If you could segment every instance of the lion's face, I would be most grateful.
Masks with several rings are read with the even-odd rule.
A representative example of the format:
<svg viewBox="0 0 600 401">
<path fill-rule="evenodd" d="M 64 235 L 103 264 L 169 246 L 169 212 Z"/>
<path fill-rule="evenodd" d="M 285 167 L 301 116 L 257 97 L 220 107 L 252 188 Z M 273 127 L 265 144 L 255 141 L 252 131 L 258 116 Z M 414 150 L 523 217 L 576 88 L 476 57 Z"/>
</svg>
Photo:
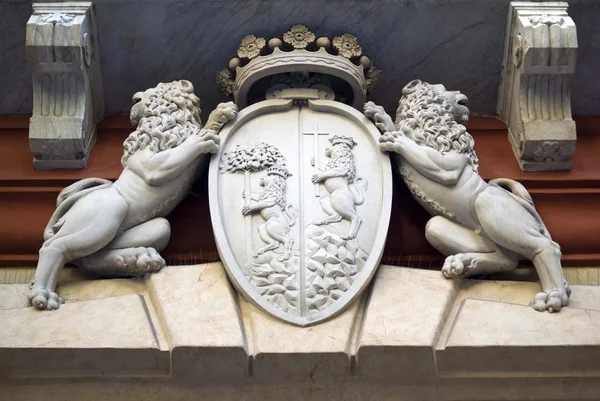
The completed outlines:
<svg viewBox="0 0 600 401">
<path fill-rule="evenodd" d="M 454 151 L 468 156 L 468 162 L 474 171 L 477 171 L 478 160 L 473 148 L 474 144 L 473 138 L 466 130 L 465 125 L 468 121 L 470 112 L 466 106 L 467 97 L 457 91 L 449 91 L 442 85 L 433 85 L 417 80 L 413 80 L 403 88 L 402 95 L 396 116 L 396 127 L 399 133 L 418 144 L 430 147 L 442 153 Z"/>
<path fill-rule="evenodd" d="M 286 202 L 286 180 L 282 177 L 277 174 L 268 174 L 260 179 L 259 185 L 265 188 L 260 195 L 259 200 L 271 199 L 275 200 L 276 203 L 282 207 L 284 207 Z"/>
<path fill-rule="evenodd" d="M 274 178 L 272 175 L 268 175 L 264 177 L 262 177 L 259 181 L 259 185 L 262 187 L 269 187 L 274 182 Z"/>
<path fill-rule="evenodd" d="M 156 87 L 135 94 L 132 99 L 134 104 L 130 112 L 130 121 L 137 128 L 124 143 L 124 154 L 122 158 L 122 164 L 126 168 L 127 159 L 135 152 L 148 148 L 154 152 L 158 152 L 178 146 L 191 135 L 198 132 L 201 128 L 199 103 L 199 99 L 195 96 L 191 82 L 183 80 L 166 83 L 159 83 Z"/>
<path fill-rule="evenodd" d="M 468 98 L 463 94 L 459 91 L 448 91 L 444 85 L 440 84 L 430 85 L 453 106 L 453 115 L 456 122 L 463 125 L 466 125 L 468 121 L 470 116 L 470 112 L 467 106 Z"/>
</svg>

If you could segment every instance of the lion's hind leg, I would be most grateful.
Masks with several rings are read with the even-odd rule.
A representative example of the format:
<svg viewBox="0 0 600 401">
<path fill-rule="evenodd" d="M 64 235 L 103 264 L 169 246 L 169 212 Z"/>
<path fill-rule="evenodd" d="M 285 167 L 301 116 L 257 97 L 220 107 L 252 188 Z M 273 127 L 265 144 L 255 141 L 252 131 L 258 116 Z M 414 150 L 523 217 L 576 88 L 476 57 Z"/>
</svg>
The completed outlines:
<svg viewBox="0 0 600 401">
<path fill-rule="evenodd" d="M 355 206 L 355 198 L 351 191 L 347 188 L 344 190 L 338 190 L 331 194 L 331 206 L 342 218 L 350 223 L 350 226 L 347 233 L 340 236 L 344 239 L 347 240 L 356 238 L 360 226 L 363 220 L 357 214 Z"/>
<path fill-rule="evenodd" d="M 466 277 L 514 270 L 518 262 L 518 255 L 508 250 L 498 246 L 490 241 L 476 234 L 473 230 L 440 216 L 436 216 L 429 220 L 426 227 L 426 237 L 431 245 L 447 257 L 442 268 L 442 274 L 449 279 L 463 276 Z"/>
<path fill-rule="evenodd" d="M 258 249 L 252 254 L 255 259 L 266 252 L 277 249 L 279 246 L 279 242 L 272 238 L 269 232 L 267 227 L 268 222 L 259 225 L 258 230 L 260 238 L 268 245 L 266 245 Z"/>
<path fill-rule="evenodd" d="M 496 187 L 490 187 L 480 194 L 475 202 L 476 212 L 483 229 L 492 240 L 504 247 L 531 260 L 539 277 L 543 292 L 538 293 L 530 303 L 535 310 L 542 311 L 556 312 L 568 304 L 569 290 L 562 271 L 560 246 L 542 233 L 539 222 L 526 209 L 504 190 Z"/>
<path fill-rule="evenodd" d="M 332 207 L 331 198 L 329 197 L 322 197 L 320 200 L 320 204 L 323 210 L 328 216 L 314 220 L 313 224 L 318 225 L 323 225 L 340 222 L 344 218 Z"/>
<path fill-rule="evenodd" d="M 130 229 L 117 236 L 103 249 L 93 254 L 75 261 L 78 266 L 88 273 L 100 277 L 129 277 L 142 275 L 162 269 L 167 264 L 158 252 L 165 248 L 170 238 L 170 224 L 165 218 L 155 218 Z"/>
<path fill-rule="evenodd" d="M 61 301 L 55 291 L 59 274 L 65 263 L 78 259 L 96 252 L 104 247 L 113 239 L 126 215 L 128 208 L 127 203 L 115 189 L 105 189 L 96 191 L 77 201 L 64 216 L 64 223 L 54 235 L 44 242 L 39 252 L 39 260 L 29 295 L 30 303 L 37 309 L 46 309 L 51 310 L 59 308 Z M 101 213 L 97 212 L 100 204 L 102 208 Z"/>
</svg>

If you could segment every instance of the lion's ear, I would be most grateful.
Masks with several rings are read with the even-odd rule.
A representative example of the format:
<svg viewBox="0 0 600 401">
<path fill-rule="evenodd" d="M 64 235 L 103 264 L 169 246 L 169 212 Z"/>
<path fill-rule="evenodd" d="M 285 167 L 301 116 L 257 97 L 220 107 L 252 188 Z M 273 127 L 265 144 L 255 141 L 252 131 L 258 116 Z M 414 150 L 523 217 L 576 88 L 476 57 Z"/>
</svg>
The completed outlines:
<svg viewBox="0 0 600 401">
<path fill-rule="evenodd" d="M 180 80 L 179 82 L 183 91 L 187 93 L 193 93 L 194 89 L 193 86 L 191 82 L 187 80 Z"/>
<path fill-rule="evenodd" d="M 410 81 L 402 90 L 402 95 L 407 95 L 414 92 L 422 85 L 422 81 L 418 79 L 417 79 Z"/>
</svg>

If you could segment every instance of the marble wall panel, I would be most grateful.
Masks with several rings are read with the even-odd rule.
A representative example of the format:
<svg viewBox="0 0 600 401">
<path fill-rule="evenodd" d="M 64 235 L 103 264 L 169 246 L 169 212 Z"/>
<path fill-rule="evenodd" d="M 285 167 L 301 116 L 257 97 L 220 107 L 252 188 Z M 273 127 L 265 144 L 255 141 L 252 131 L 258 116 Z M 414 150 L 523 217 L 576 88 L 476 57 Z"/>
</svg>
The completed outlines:
<svg viewBox="0 0 600 401">
<path fill-rule="evenodd" d="M 266 37 L 279 36 L 293 24 L 304 23 L 318 35 L 335 35 L 347 32 L 355 34 L 366 52 L 384 72 L 382 82 L 373 94 L 373 100 L 384 105 L 390 111 L 394 109 L 402 87 L 410 80 L 417 77 L 432 82 L 442 82 L 451 89 L 459 89 L 469 96 L 473 114 L 495 115 L 509 0 L 375 0 L 186 0 L 174 1 L 152 0 L 95 0 L 103 80 L 107 114 L 127 113 L 133 92 L 153 86 L 159 81 L 187 78 L 193 82 L 203 102 L 204 115 L 225 97 L 214 82 L 214 73 L 225 66 L 233 55 L 241 38 L 250 33 Z M 25 57 L 25 24 L 31 12 L 31 0 L 0 0 L 0 114 L 30 113 L 32 105 L 30 76 Z M 570 13 L 577 24 L 580 48 L 577 69 L 573 84 L 573 114 L 578 115 L 600 115 L 600 82 L 595 75 L 600 61 L 600 2 L 593 0 L 570 0 Z"/>
</svg>

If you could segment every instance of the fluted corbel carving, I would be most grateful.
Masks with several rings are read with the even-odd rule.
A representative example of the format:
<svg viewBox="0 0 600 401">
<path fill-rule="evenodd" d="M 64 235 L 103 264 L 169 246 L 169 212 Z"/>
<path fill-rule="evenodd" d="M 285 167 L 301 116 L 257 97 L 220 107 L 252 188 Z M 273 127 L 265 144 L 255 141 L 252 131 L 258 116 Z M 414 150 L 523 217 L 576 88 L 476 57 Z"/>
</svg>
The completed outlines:
<svg viewBox="0 0 600 401">
<path fill-rule="evenodd" d="M 509 129 L 509 139 L 516 157 L 522 169 L 526 171 L 569 170 L 576 145 L 576 129 L 571 114 L 570 91 L 571 80 L 575 70 L 577 47 L 576 25 L 567 13 L 568 6 L 567 2 L 528 2 L 516 1 L 510 3 L 504 58 L 502 81 L 499 93 L 498 113 Z"/>
<path fill-rule="evenodd" d="M 32 15 L 27 23 L 26 44 L 29 66 L 33 76 L 33 114 L 30 121 L 29 134 L 30 148 L 34 156 L 34 167 L 41 170 L 65 168 L 70 169 L 85 168 L 92 146 L 95 141 L 96 125 L 104 115 L 104 109 L 95 23 L 93 6 L 91 2 L 61 2 L 59 3 L 34 3 Z"/>
</svg>

